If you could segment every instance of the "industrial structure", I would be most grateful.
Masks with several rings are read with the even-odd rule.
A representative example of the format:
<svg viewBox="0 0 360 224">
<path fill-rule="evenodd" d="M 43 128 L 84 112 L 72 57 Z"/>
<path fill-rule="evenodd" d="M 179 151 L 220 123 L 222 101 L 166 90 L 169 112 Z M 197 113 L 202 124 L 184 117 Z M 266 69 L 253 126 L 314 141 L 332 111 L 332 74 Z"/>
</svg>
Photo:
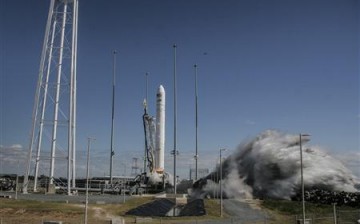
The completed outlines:
<svg viewBox="0 0 360 224">
<path fill-rule="evenodd" d="M 72 189 L 76 189 L 76 165 L 75 161 L 76 149 L 76 76 L 77 46 L 78 12 L 78 0 L 51 0 L 48 15 L 40 63 L 33 110 L 32 122 L 26 170 L 24 176 L 23 193 L 28 193 L 29 186 L 33 187 L 35 193 L 38 189 L 39 174 L 48 173 L 47 193 L 55 192 L 55 186 L 65 189 L 70 196 Z M 164 190 L 166 185 L 171 185 L 169 175 L 165 172 L 164 161 L 165 133 L 165 88 L 160 84 L 156 96 L 156 118 L 148 115 L 147 110 L 147 95 L 144 101 L 144 112 L 143 119 L 145 138 L 145 157 L 143 173 L 128 181 L 127 185 L 134 185 L 133 189 L 138 189 L 140 185 L 144 186 L 148 189 L 154 188 L 160 190 Z M 113 182 L 113 175 L 112 171 L 114 151 L 114 112 L 115 90 L 115 75 L 116 51 L 113 51 L 113 73 L 112 116 L 109 188 L 118 187 L 119 181 Z M 60 166 L 59 160 L 67 160 L 67 178 L 63 179 L 67 183 L 57 183 L 56 170 L 65 168 Z M 138 166 L 136 158 L 132 167 L 133 174 L 137 173 Z M 29 176 L 34 176 L 33 184 L 29 185 Z"/>
<path fill-rule="evenodd" d="M 24 179 L 23 192 L 27 194 L 29 183 L 29 175 L 35 174 L 33 191 L 37 191 L 37 182 L 40 169 L 49 169 L 49 187 L 54 186 L 54 180 L 56 160 L 67 160 L 67 193 L 70 194 L 71 187 L 75 187 L 75 179 L 76 175 L 75 170 L 76 140 L 75 136 L 76 128 L 76 75 L 77 53 L 78 8 L 78 0 L 51 0 L 49 10 L 44 39 L 41 57 L 32 118 L 32 124 L 26 170 Z"/>
<path fill-rule="evenodd" d="M 143 120 L 145 139 L 145 169 L 142 174 L 135 178 L 135 184 L 139 187 L 146 187 L 152 190 L 160 191 L 165 189 L 166 185 L 170 185 L 169 174 L 165 172 L 164 161 L 165 133 L 165 91 L 164 86 L 160 85 L 157 91 L 156 98 L 156 118 L 149 115 L 147 111 L 147 102 L 145 98 L 144 103 L 144 111 Z"/>
</svg>

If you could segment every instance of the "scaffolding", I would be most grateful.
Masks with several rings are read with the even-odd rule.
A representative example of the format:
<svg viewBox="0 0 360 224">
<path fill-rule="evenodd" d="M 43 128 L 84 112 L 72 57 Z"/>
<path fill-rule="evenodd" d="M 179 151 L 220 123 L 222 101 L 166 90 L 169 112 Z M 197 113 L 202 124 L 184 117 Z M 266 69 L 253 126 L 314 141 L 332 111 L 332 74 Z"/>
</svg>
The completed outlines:
<svg viewBox="0 0 360 224">
<path fill-rule="evenodd" d="M 23 188 L 23 193 L 27 193 L 29 180 L 30 171 L 34 169 L 34 185 L 33 190 L 37 192 L 37 181 L 40 163 L 50 159 L 49 170 L 49 184 L 54 185 L 55 165 L 55 160 L 62 157 L 67 160 L 67 193 L 70 194 L 70 187 L 75 187 L 75 183 L 76 127 L 76 78 L 77 46 L 78 12 L 78 0 L 51 0 L 49 10 L 40 62 L 37 84 L 34 103 L 28 155 Z M 62 152 L 64 156 L 57 156 L 56 151 Z"/>
</svg>

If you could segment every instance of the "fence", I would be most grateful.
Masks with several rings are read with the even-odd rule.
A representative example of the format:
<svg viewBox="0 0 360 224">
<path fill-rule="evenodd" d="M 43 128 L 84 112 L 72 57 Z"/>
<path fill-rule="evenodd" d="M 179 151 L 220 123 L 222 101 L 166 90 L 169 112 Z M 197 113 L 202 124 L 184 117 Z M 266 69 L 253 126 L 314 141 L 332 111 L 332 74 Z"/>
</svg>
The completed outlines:
<svg viewBox="0 0 360 224">
<path fill-rule="evenodd" d="M 312 224 L 358 224 L 360 220 L 360 210 L 336 210 L 336 217 L 334 217 L 334 213 L 324 214 L 318 215 L 320 214 L 308 214 L 306 215 L 306 219 L 307 223 Z M 296 223 L 302 224 L 302 216 L 298 215 L 299 216 L 295 216 Z"/>
<path fill-rule="evenodd" d="M 19 217 L 1 217 L 0 220 L 0 224 L 25 224 L 23 223 L 30 224 L 44 224 L 49 223 L 53 224 L 57 223 L 62 224 L 84 224 L 84 218 L 55 218 L 57 217 L 51 218 L 39 218 L 27 219 Z M 87 224 L 124 224 L 126 223 L 121 220 L 110 220 L 112 219 L 104 220 L 89 218 Z"/>
<path fill-rule="evenodd" d="M 97 218 L 88 218 L 88 224 L 113 224 L 136 223 L 166 224 L 177 224 L 181 223 L 192 224 L 276 224 L 280 223 L 289 224 L 302 224 L 302 216 L 288 216 L 280 221 L 278 220 L 274 220 L 271 218 L 265 218 L 261 220 L 245 220 L 241 218 L 231 218 L 208 220 L 204 220 L 200 218 L 195 217 L 191 219 L 190 218 L 182 219 L 157 218 L 146 217 L 148 218 L 138 218 L 140 217 L 127 218 L 127 222 L 120 220 L 114 221 L 110 220 L 112 219 L 104 220 Z M 312 224 L 357 224 L 360 217 L 360 210 L 356 210 L 352 211 L 337 211 L 337 218 L 336 223 L 332 214 L 318 216 L 314 215 L 307 215 L 305 223 Z M 0 224 L 21 224 L 25 223 L 30 224 L 42 224 L 48 221 L 61 221 L 62 224 L 84 224 L 84 218 L 73 218 L 69 217 L 55 218 L 57 217 L 49 218 L 40 218 L 25 219 L 27 218 L 20 215 L 16 217 L 0 217 Z"/>
</svg>

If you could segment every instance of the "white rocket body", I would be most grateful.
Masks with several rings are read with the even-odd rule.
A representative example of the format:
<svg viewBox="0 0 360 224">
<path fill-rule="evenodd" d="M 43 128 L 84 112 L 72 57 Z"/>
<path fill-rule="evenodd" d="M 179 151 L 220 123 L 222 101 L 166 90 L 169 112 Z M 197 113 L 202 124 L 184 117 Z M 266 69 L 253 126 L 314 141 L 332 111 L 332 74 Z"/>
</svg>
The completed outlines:
<svg viewBox="0 0 360 224">
<path fill-rule="evenodd" d="M 165 93 L 164 86 L 160 85 L 157 92 L 156 102 L 156 126 L 155 147 L 155 171 L 161 174 L 164 170 L 164 158 L 165 136 Z"/>
</svg>

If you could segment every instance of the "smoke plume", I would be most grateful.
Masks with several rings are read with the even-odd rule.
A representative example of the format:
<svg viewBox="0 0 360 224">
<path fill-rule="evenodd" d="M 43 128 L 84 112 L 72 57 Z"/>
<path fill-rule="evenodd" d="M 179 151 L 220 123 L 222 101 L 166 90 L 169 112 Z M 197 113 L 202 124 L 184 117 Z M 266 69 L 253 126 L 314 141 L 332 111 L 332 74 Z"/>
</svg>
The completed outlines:
<svg viewBox="0 0 360 224">
<path fill-rule="evenodd" d="M 252 140 L 242 143 L 233 154 L 224 160 L 222 164 L 223 192 L 224 196 L 231 198 L 252 198 L 250 197 L 263 198 L 290 199 L 300 191 L 301 187 L 301 169 L 299 144 L 300 140 L 299 135 L 284 134 L 273 130 L 267 130 L 262 133 Z M 323 151 L 320 147 L 307 145 L 308 138 L 302 137 L 303 161 L 303 170 L 304 184 L 306 189 L 316 188 L 333 191 L 337 191 L 356 192 L 360 182 L 340 161 L 332 157 Z M 214 172 L 194 184 L 193 192 L 194 196 L 215 195 L 219 195 L 219 186 L 220 168 L 218 165 Z"/>
</svg>

